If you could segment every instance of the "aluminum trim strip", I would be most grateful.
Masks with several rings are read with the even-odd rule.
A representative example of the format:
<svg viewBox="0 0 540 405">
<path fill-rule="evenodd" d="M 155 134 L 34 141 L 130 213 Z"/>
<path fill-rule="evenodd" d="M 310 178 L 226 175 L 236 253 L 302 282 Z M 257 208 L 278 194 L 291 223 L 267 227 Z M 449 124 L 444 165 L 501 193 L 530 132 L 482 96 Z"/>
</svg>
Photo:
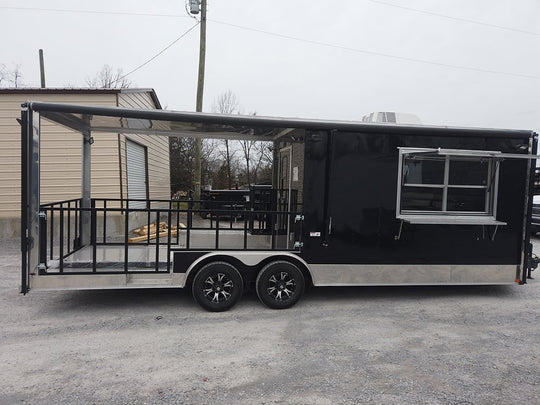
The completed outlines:
<svg viewBox="0 0 540 405">
<path fill-rule="evenodd" d="M 515 271 L 517 264 L 513 265 L 402 265 L 377 265 L 373 264 L 357 265 L 342 265 L 318 264 L 309 266 L 315 286 L 343 286 L 384 285 L 440 285 L 463 284 L 515 284 Z"/>
</svg>

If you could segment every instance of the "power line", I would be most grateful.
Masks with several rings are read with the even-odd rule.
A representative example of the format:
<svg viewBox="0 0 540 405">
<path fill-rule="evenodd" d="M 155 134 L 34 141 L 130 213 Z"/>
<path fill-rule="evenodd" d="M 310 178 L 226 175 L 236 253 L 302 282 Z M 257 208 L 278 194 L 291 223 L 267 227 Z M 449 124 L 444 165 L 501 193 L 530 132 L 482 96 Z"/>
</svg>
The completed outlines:
<svg viewBox="0 0 540 405">
<path fill-rule="evenodd" d="M 376 0 L 364 0 L 366 1 L 377 4 L 401 9 L 414 12 L 438 17 L 482 26 L 499 29 L 521 33 L 536 36 L 540 36 L 540 33 L 504 26 L 489 23 L 485 23 L 480 21 L 457 17 L 455 17 L 443 14 L 409 7 L 390 3 L 384 1 Z"/>
<path fill-rule="evenodd" d="M 59 12 L 68 13 L 96 14 L 103 15 L 119 15 L 142 16 L 160 17 L 183 18 L 191 18 L 185 15 L 171 14 L 163 14 L 143 13 L 129 12 L 107 11 L 86 10 L 64 9 L 39 8 L 31 7 L 22 7 L 0 6 L 0 9 L 20 10 L 29 11 Z"/>
<path fill-rule="evenodd" d="M 369 2 L 381 5 L 405 10 L 428 15 L 482 26 L 499 29 L 516 32 L 529 35 L 540 36 L 540 33 L 538 33 L 521 29 L 498 25 L 465 18 L 450 16 L 445 14 L 394 4 L 379 0 L 364 0 Z M 29 7 L 0 6 L 0 9 L 5 9 L 31 11 L 59 12 L 70 13 L 102 14 L 119 15 L 143 16 L 158 17 L 183 18 L 193 18 L 185 15 L 171 14 L 137 13 L 135 12 L 98 11 L 94 10 L 58 9 Z"/>
<path fill-rule="evenodd" d="M 177 38 L 156 54 L 146 61 L 140 65 L 128 72 L 114 81 L 116 83 L 121 80 L 128 76 L 137 71 L 151 62 L 158 57 L 184 37 L 201 23 L 197 22 L 196 24 L 191 27 Z"/>
<path fill-rule="evenodd" d="M 273 32 L 238 25 L 216 20 L 208 20 L 215 23 L 239 29 L 260 33 L 284 39 L 286 39 L 337 49 L 389 58 L 411 62 L 426 64 L 443 67 L 478 72 L 510 76 L 524 78 L 540 80 L 540 76 L 500 71 L 488 69 L 470 67 L 466 66 L 449 64 L 421 59 L 401 56 L 385 53 L 349 47 L 311 40 Z"/>
<path fill-rule="evenodd" d="M 210 20 L 216 23 L 236 28 L 273 36 L 285 39 L 354 52 L 407 61 L 412 62 L 463 70 L 533 79 L 540 79 L 540 76 L 530 75 L 470 67 L 467 66 L 448 64 L 415 58 L 399 56 L 390 54 L 348 47 L 311 40 L 262 30 L 216 20 Z M 105 14 L 122 15 L 164 17 L 185 18 L 191 18 L 185 15 L 159 14 L 124 12 L 80 10 L 19 7 L 0 6 L 0 9 L 8 9 L 32 11 L 64 12 L 71 13 Z M 454 20 L 501 29 L 537 36 L 540 36 L 540 34 L 528 31 L 465 19 L 408 7 L 393 4 L 378 0 L 366 0 L 374 3 L 421 13 Z M 149 63 L 168 49 L 195 27 L 198 23 L 170 44 L 152 58 L 120 78 L 119 80 L 136 71 Z"/>
</svg>

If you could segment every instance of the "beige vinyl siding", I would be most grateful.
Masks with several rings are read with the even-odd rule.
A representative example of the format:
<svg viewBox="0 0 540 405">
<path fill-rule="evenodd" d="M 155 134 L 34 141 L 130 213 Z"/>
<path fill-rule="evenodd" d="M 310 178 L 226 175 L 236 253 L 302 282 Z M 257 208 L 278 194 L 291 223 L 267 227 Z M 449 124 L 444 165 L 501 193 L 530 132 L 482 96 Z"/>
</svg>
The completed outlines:
<svg viewBox="0 0 540 405">
<path fill-rule="evenodd" d="M 145 92 L 137 91 L 133 89 L 122 89 L 122 92 L 118 94 L 118 106 L 123 108 L 146 109 L 154 109 L 159 108 L 155 104 L 149 92 Z"/>
<path fill-rule="evenodd" d="M 25 100 L 107 106 L 116 106 L 116 94 L 70 94 L 65 92 L 61 94 L 0 94 L 0 218 L 20 218 L 20 142 L 20 126 L 16 120 L 20 115 L 20 106 Z M 41 202 L 44 203 L 80 197 L 81 191 L 81 134 L 48 122 L 43 119 L 41 138 Z M 117 134 L 98 134 L 94 136 L 95 142 L 92 148 L 92 196 L 98 198 L 119 198 L 120 191 Z"/>
<path fill-rule="evenodd" d="M 121 157 L 122 183 L 122 191 L 124 198 L 127 198 L 127 181 L 126 154 L 126 137 L 147 147 L 148 159 L 148 172 L 149 194 L 149 199 L 170 199 L 170 178 L 169 155 L 169 142 L 168 137 L 164 136 L 127 134 L 129 135 L 121 135 L 120 149 Z M 150 93 L 134 92 L 127 90 L 118 95 L 118 106 L 125 108 L 132 108 L 155 109 L 156 107 Z"/>
<path fill-rule="evenodd" d="M 20 210 L 20 127 L 15 118 L 20 117 L 20 101 L 15 99 L 0 99 L 0 216 L 5 217 L 18 217 Z"/>
<path fill-rule="evenodd" d="M 26 101 L 36 101 L 113 107 L 118 105 L 130 108 L 156 108 L 151 90 L 135 89 L 120 90 L 60 89 L 21 89 L 0 91 L 0 237 L 9 237 L 18 235 L 20 231 L 20 183 L 21 179 L 20 166 L 20 127 L 16 119 L 20 117 L 20 105 Z M 82 139 L 81 134 L 42 119 L 41 146 L 41 202 L 46 203 L 81 197 L 81 155 Z M 102 134 L 92 134 L 95 142 L 92 146 L 92 198 L 127 198 L 125 162 L 125 136 L 114 133 Z M 149 148 L 149 177 L 151 198 L 169 198 L 169 174 L 168 139 L 164 137 L 139 137 L 135 139 Z M 117 204 L 107 203 L 110 208 L 120 206 Z M 124 159 L 121 166 L 120 154 Z"/>
</svg>

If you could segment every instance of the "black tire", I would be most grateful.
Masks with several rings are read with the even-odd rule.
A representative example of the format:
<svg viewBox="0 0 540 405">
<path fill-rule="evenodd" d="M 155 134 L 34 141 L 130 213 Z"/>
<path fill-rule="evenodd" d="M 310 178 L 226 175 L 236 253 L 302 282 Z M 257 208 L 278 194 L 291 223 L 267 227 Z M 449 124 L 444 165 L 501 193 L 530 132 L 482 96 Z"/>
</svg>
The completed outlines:
<svg viewBox="0 0 540 405">
<path fill-rule="evenodd" d="M 290 262 L 284 261 L 275 261 L 266 265 L 259 273 L 256 280 L 256 288 L 257 294 L 261 302 L 267 306 L 274 309 L 284 309 L 293 306 L 301 297 L 304 291 L 305 285 L 305 280 L 303 274 L 299 268 Z"/>
<path fill-rule="evenodd" d="M 244 287 L 242 276 L 235 267 L 226 262 L 212 262 L 202 267 L 196 274 L 192 284 L 192 294 L 197 303 L 202 307 L 213 312 L 219 312 L 228 310 L 236 304 L 242 295 Z"/>
</svg>

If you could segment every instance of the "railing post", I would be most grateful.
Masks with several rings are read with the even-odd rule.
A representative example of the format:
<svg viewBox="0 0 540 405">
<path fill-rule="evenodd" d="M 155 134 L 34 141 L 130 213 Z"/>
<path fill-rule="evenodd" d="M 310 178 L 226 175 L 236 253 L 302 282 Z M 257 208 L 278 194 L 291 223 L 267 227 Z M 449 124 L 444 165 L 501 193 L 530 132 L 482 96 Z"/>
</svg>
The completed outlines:
<svg viewBox="0 0 540 405">
<path fill-rule="evenodd" d="M 147 230 L 147 244 L 150 244 L 150 237 L 151 217 L 151 213 L 150 208 L 151 210 L 151 205 L 152 204 L 148 203 L 147 210 L 147 225 L 148 229 Z"/>
<path fill-rule="evenodd" d="M 277 219 L 278 213 L 276 212 L 272 213 L 271 214 L 271 222 L 270 226 L 271 234 L 271 248 L 274 249 L 275 249 L 275 226 Z"/>
<path fill-rule="evenodd" d="M 179 245 L 180 232 L 180 228 L 179 223 L 180 225 L 180 203 L 178 200 L 176 203 L 176 227 L 177 231 L 176 238 L 176 245 Z"/>
<path fill-rule="evenodd" d="M 127 273 L 128 271 L 128 261 L 129 257 L 128 250 L 129 222 L 129 202 L 126 203 L 125 216 L 125 220 L 124 227 L 125 225 L 124 240 L 124 272 Z"/>
<path fill-rule="evenodd" d="M 172 204 L 170 201 L 169 205 L 168 216 L 168 225 L 167 246 L 167 272 L 170 272 L 170 263 L 171 265 L 170 256 L 171 236 L 171 231 L 172 223 L 171 225 L 172 217 Z M 179 232 L 178 226 L 176 230 L 177 232 L 177 236 Z"/>
<path fill-rule="evenodd" d="M 106 225 L 107 211 L 107 201 L 105 198 L 103 201 L 103 243 L 106 244 Z"/>
<path fill-rule="evenodd" d="M 74 220 L 75 224 L 75 239 L 74 248 L 79 248 L 80 246 L 79 224 L 80 212 L 81 203 L 80 205 L 80 199 L 77 199 L 75 203 L 75 216 Z"/>
<path fill-rule="evenodd" d="M 67 221 L 67 243 L 68 253 L 72 252 L 71 251 L 71 201 L 68 201 L 68 209 L 67 214 L 68 212 Z"/>
<path fill-rule="evenodd" d="M 50 260 L 53 260 L 53 254 L 54 248 L 53 250 L 54 244 L 54 207 L 51 206 L 50 215 L 51 215 L 50 226 L 50 235 L 49 233 L 50 246 L 49 250 L 50 256 Z"/>
<path fill-rule="evenodd" d="M 47 222 L 46 224 L 47 218 L 47 211 L 45 210 L 40 213 L 39 219 L 40 218 L 39 230 L 40 240 L 39 246 L 40 250 L 39 257 L 39 264 L 47 264 Z"/>
<path fill-rule="evenodd" d="M 192 221 L 193 210 L 194 204 L 193 199 L 191 191 L 188 198 L 188 203 L 187 222 L 186 243 L 186 249 L 190 249 L 190 235 L 192 227 L 193 222 Z"/>
<path fill-rule="evenodd" d="M 249 224 L 252 224 L 253 219 L 252 212 L 254 211 L 246 211 L 244 215 L 244 221 L 243 240 L 243 249 L 247 251 L 247 243 L 248 225 L 248 215 L 249 217 Z"/>
<path fill-rule="evenodd" d="M 158 272 L 159 270 L 159 257 L 160 237 L 160 211 L 158 210 L 156 214 L 156 243 L 155 264 L 155 271 Z"/>
<path fill-rule="evenodd" d="M 60 221 L 59 228 L 60 226 L 59 235 L 59 241 L 60 239 L 59 248 L 59 269 L 60 273 L 63 273 L 64 247 L 64 213 L 63 204 L 61 204 L 60 207 Z"/>
<path fill-rule="evenodd" d="M 94 198 L 91 201 L 91 234 L 92 256 L 92 271 L 95 272 L 97 271 L 97 265 L 96 261 L 97 251 L 97 223 L 96 202 Z"/>
<path fill-rule="evenodd" d="M 219 226 L 220 220 L 220 216 L 219 212 L 216 216 L 216 227 L 215 244 L 215 249 L 217 250 L 219 247 Z"/>
</svg>

